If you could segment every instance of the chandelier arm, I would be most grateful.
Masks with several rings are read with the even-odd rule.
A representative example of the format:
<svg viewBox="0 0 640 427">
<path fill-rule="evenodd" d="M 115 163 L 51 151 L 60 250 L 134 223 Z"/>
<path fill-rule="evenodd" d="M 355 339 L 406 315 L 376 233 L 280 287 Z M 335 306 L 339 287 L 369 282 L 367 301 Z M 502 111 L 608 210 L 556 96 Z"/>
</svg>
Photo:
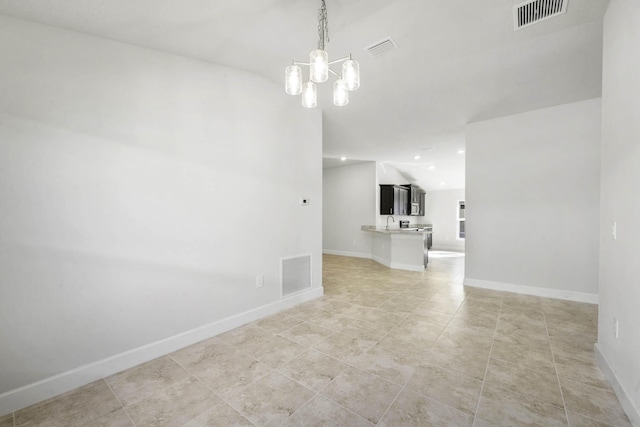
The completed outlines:
<svg viewBox="0 0 640 427">
<path fill-rule="evenodd" d="M 329 62 L 329 65 L 335 64 L 336 63 L 345 61 L 351 59 L 351 55 Z"/>
<path fill-rule="evenodd" d="M 331 65 L 348 60 L 351 58 L 351 55 L 338 59 L 334 60 L 328 63 Z M 310 62 L 293 61 L 293 64 L 296 65 L 301 65 L 310 66 Z"/>
<path fill-rule="evenodd" d="M 341 78 L 341 75 L 337 73 L 330 68 L 327 70 L 335 76 L 339 78 Z"/>
</svg>

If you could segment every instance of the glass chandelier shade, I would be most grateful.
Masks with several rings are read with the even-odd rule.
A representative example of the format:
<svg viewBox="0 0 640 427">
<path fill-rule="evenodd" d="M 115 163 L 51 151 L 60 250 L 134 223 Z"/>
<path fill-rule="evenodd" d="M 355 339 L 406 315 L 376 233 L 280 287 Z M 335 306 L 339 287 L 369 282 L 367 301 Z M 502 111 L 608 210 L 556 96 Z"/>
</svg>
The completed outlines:
<svg viewBox="0 0 640 427">
<path fill-rule="evenodd" d="M 286 67 L 285 74 L 285 93 L 292 95 L 301 95 L 301 105 L 306 108 L 313 108 L 317 106 L 318 89 L 316 83 L 322 83 L 327 81 L 331 72 L 337 79 L 333 86 L 333 101 L 335 106 L 346 106 L 349 102 L 349 92 L 358 89 L 360 85 L 360 78 L 359 63 L 351 59 L 351 53 L 347 56 L 329 62 L 326 46 L 329 41 L 329 34 L 328 17 L 326 5 L 326 0 L 320 0 L 321 6 L 318 12 L 318 41 L 317 48 L 309 53 L 309 62 L 299 62 L 294 60 L 292 65 Z M 309 80 L 304 83 L 301 66 L 309 66 Z M 342 75 L 332 69 L 330 65 L 341 63 Z"/>
<path fill-rule="evenodd" d="M 325 50 L 317 49 L 310 52 L 310 80 L 314 82 L 321 83 L 327 81 L 329 72 L 329 65 L 328 54 Z"/>
<path fill-rule="evenodd" d="M 285 78 L 285 90 L 287 94 L 292 95 L 298 95 L 302 93 L 302 72 L 301 68 L 297 65 L 291 65 L 286 67 Z"/>
<path fill-rule="evenodd" d="M 357 61 L 349 59 L 342 63 L 342 77 L 346 84 L 347 90 L 352 91 L 357 90 L 360 86 L 360 76 L 359 65 Z"/>
<path fill-rule="evenodd" d="M 349 102 L 349 93 L 348 88 L 346 82 L 342 79 L 337 79 L 334 84 L 333 99 L 334 105 L 339 106 L 346 106 Z"/>
<path fill-rule="evenodd" d="M 302 84 L 302 106 L 306 108 L 315 108 L 317 105 L 317 87 L 315 83 L 311 81 Z"/>
</svg>

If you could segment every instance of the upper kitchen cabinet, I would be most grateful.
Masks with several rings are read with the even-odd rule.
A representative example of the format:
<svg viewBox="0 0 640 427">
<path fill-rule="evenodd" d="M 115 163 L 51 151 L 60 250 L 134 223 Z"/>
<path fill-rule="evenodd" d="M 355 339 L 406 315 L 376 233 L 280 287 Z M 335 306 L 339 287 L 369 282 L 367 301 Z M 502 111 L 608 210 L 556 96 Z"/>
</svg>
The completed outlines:
<svg viewBox="0 0 640 427">
<path fill-rule="evenodd" d="M 392 185 L 380 184 L 380 215 L 410 215 L 410 192 L 408 188 L 398 185 Z"/>
<path fill-rule="evenodd" d="M 407 215 L 418 216 L 424 216 L 425 212 L 425 201 L 426 195 L 425 191 L 418 186 L 412 184 L 402 185 L 402 187 L 408 188 L 409 195 L 409 199 L 407 209 Z"/>
</svg>

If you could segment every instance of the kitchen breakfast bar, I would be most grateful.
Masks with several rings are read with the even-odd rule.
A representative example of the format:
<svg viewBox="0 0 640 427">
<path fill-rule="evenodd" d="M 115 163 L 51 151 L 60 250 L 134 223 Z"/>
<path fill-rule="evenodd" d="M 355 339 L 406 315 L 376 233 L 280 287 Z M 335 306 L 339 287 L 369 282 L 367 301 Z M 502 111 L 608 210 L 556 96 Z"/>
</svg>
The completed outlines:
<svg viewBox="0 0 640 427">
<path fill-rule="evenodd" d="M 422 271 L 427 268 L 428 260 L 428 251 L 431 243 L 432 227 L 430 224 L 419 224 L 410 228 L 389 228 L 377 226 L 363 225 L 361 230 L 370 234 L 372 238 L 372 259 L 377 262 L 393 269 L 397 269 L 413 271 Z"/>
</svg>

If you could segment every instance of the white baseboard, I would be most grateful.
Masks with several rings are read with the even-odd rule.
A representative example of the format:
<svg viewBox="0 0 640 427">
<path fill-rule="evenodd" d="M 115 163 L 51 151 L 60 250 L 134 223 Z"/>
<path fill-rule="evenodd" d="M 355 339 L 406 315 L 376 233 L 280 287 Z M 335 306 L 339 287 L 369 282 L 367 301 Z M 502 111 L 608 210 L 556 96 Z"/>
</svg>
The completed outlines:
<svg viewBox="0 0 640 427">
<path fill-rule="evenodd" d="M 410 265 L 397 263 L 393 263 L 380 257 L 373 255 L 372 254 L 371 259 L 389 268 L 409 271 L 422 272 L 424 271 L 424 267 L 420 266 Z"/>
<path fill-rule="evenodd" d="M 335 255 L 342 256 L 353 257 L 371 259 L 372 257 L 373 256 L 369 253 L 351 252 L 346 251 L 342 251 L 323 249 L 323 254 Z"/>
<path fill-rule="evenodd" d="M 632 425 L 636 427 L 640 427 L 640 410 L 635 405 L 629 394 L 618 378 L 607 359 L 602 352 L 597 342 L 594 346 L 595 357 L 598 365 L 609 383 L 612 387 Z"/>
<path fill-rule="evenodd" d="M 391 263 L 386 260 L 382 258 L 372 254 L 371 257 L 371 259 L 389 268 L 391 268 Z"/>
<path fill-rule="evenodd" d="M 423 272 L 425 267 L 421 266 L 411 265 L 395 263 L 391 263 L 391 264 L 390 268 L 417 272 Z"/>
<path fill-rule="evenodd" d="M 448 246 L 443 246 L 439 245 L 439 246 L 434 245 L 430 250 L 435 251 L 442 251 L 457 252 L 464 253 L 466 248 L 462 247 Z"/>
<path fill-rule="evenodd" d="M 574 301 L 594 304 L 598 304 L 599 300 L 598 294 L 583 293 L 579 292 L 564 290 L 538 287 L 506 283 L 474 279 L 465 277 L 463 283 L 465 286 L 489 289 L 536 296 Z"/>
<path fill-rule="evenodd" d="M 0 394 L 0 416 L 13 412 L 84 385 L 175 351 L 261 318 L 323 295 L 323 287 L 311 289 L 247 311 L 141 347 L 62 373 L 23 387 Z"/>
</svg>

